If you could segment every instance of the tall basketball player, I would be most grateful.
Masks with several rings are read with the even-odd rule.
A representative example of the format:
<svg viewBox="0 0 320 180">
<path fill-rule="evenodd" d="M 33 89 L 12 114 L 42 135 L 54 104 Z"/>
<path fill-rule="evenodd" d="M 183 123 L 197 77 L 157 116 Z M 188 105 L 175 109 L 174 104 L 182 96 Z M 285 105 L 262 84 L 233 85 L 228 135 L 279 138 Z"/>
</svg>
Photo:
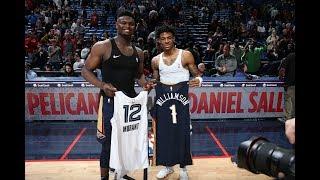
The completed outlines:
<svg viewBox="0 0 320 180">
<path fill-rule="evenodd" d="M 188 179 L 186 165 L 192 165 L 192 161 L 190 149 L 190 119 L 188 93 L 189 87 L 193 87 L 200 86 L 202 81 L 194 61 L 194 58 L 190 52 L 185 50 L 179 49 L 175 47 L 175 31 L 173 27 L 165 25 L 163 25 L 156 30 L 156 37 L 163 51 L 163 52 L 152 59 L 153 78 L 160 81 L 155 88 L 156 92 L 156 96 L 153 117 L 156 122 L 156 165 L 166 166 L 157 174 L 157 178 L 164 178 L 173 172 L 172 166 L 179 164 L 180 166 L 180 179 Z M 195 78 L 189 81 L 189 71 Z"/>
<path fill-rule="evenodd" d="M 111 125 L 110 121 L 113 116 L 114 107 L 113 100 L 116 91 L 121 91 L 126 95 L 133 98 L 137 95 L 134 89 L 135 80 L 137 80 L 138 84 L 144 88 L 144 90 L 149 90 L 153 87 L 151 84 L 146 82 L 143 72 L 143 51 L 131 44 L 131 39 L 135 29 L 135 22 L 132 13 L 126 11 L 122 11 L 117 16 L 116 24 L 117 36 L 113 38 L 98 42 L 94 44 L 82 70 L 82 75 L 87 81 L 101 89 L 100 92 L 101 96 L 99 110 L 101 110 L 98 115 L 97 132 L 97 140 L 102 144 L 102 148 L 100 158 L 100 165 L 101 179 L 109 179 L 109 173 L 110 148 L 111 140 Z M 95 76 L 93 72 L 97 68 L 101 68 L 102 78 L 102 82 Z M 124 178 L 131 179 L 127 176 L 124 176 Z"/>
</svg>

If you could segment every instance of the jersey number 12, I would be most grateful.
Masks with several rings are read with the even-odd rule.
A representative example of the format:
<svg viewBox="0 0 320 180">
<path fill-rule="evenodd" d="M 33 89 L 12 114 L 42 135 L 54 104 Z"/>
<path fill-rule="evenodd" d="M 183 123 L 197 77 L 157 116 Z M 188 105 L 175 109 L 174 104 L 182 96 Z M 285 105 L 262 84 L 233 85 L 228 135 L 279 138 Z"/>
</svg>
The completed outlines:
<svg viewBox="0 0 320 180">
<path fill-rule="evenodd" d="M 141 104 L 134 104 L 130 106 L 128 105 L 123 105 L 123 107 L 125 111 L 124 117 L 125 121 L 125 123 L 135 121 L 137 121 L 141 119 L 141 116 L 139 115 L 135 115 L 141 111 Z"/>
</svg>

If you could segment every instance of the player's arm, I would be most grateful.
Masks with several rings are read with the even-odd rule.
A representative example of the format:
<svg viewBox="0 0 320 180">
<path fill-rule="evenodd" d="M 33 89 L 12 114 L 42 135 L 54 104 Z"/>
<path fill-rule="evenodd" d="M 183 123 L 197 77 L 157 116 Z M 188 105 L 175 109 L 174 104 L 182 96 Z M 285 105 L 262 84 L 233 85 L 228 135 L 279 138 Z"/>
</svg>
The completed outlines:
<svg viewBox="0 0 320 180">
<path fill-rule="evenodd" d="M 202 80 L 202 79 L 199 73 L 198 69 L 195 64 L 194 58 L 191 52 L 187 51 L 184 51 L 183 54 L 183 65 L 187 67 L 194 78 L 189 81 L 189 86 L 192 87 L 196 87 L 201 86 Z"/>
<path fill-rule="evenodd" d="M 137 83 L 142 87 L 143 87 L 144 90 L 149 91 L 154 87 L 154 85 L 152 81 L 147 81 L 145 76 L 144 73 L 144 55 L 143 51 L 139 48 L 135 47 L 137 48 L 137 52 L 139 57 L 140 62 L 139 60 L 138 74 L 138 78 Z"/>
<path fill-rule="evenodd" d="M 153 57 L 151 62 L 151 66 L 153 73 L 153 79 L 157 81 L 160 81 L 159 68 L 159 55 L 158 55 L 154 57 Z"/>
<path fill-rule="evenodd" d="M 93 45 L 83 68 L 82 69 L 81 73 L 82 77 L 90 83 L 97 87 L 101 89 L 105 92 L 107 96 L 113 97 L 114 96 L 114 92 L 118 90 L 109 83 L 106 83 L 98 79 L 93 72 L 93 71 L 101 65 L 102 59 L 105 53 L 109 54 L 110 57 L 111 51 L 111 43 L 108 44 L 108 43 L 104 41 L 100 41 Z"/>
</svg>

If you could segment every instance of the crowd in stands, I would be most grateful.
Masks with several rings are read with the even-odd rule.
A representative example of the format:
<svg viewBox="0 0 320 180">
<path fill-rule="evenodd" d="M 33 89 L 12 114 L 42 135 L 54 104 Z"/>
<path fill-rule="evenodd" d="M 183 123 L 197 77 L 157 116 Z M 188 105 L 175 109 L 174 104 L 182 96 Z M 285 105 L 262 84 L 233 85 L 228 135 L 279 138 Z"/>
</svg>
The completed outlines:
<svg viewBox="0 0 320 180">
<path fill-rule="evenodd" d="M 262 76 L 278 76 L 280 62 L 291 52 L 295 52 L 295 4 L 293 0 L 258 0 L 254 1 L 238 0 L 165 0 L 161 1 L 151 0 L 25 0 L 25 60 L 26 80 L 39 76 L 80 76 L 80 71 L 84 64 L 92 46 L 95 42 L 116 36 L 115 22 L 116 13 L 124 9 L 131 10 L 135 16 L 136 26 L 136 32 L 132 42 L 144 51 L 145 59 L 145 75 L 152 76 L 151 59 L 161 51 L 155 39 L 155 28 L 163 23 L 173 25 L 176 29 L 176 47 L 189 50 L 193 55 L 196 63 L 203 76 L 235 76 L 236 73 L 241 72 Z"/>
</svg>

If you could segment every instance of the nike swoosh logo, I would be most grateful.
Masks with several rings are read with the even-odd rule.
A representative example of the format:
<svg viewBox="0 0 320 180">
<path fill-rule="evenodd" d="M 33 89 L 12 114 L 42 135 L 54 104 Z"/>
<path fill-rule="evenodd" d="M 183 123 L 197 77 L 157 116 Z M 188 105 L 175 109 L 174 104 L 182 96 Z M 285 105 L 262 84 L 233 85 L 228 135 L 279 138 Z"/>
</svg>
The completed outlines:
<svg viewBox="0 0 320 180">
<path fill-rule="evenodd" d="M 117 58 L 121 56 L 120 55 L 116 56 L 117 55 L 113 55 L 113 58 Z"/>
</svg>

